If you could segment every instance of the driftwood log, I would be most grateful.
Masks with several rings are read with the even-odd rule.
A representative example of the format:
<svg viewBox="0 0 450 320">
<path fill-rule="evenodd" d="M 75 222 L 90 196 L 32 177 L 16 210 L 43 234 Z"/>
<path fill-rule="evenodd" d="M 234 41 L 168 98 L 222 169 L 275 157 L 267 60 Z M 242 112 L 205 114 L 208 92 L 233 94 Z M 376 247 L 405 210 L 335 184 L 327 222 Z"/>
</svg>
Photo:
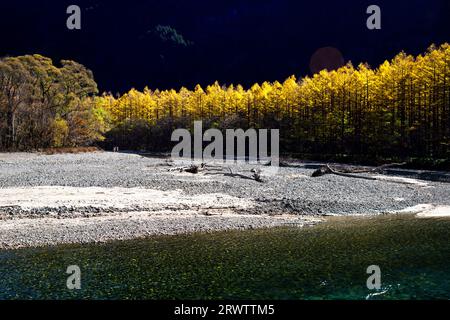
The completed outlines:
<svg viewBox="0 0 450 320">
<path fill-rule="evenodd" d="M 231 167 L 212 166 L 208 166 L 205 162 L 200 165 L 190 165 L 190 166 L 171 169 L 169 171 L 187 172 L 193 174 L 199 174 L 200 172 L 204 172 L 208 175 L 217 175 L 219 174 L 232 177 L 236 177 L 245 179 L 249 180 L 253 180 L 262 183 L 266 182 L 262 177 L 262 172 L 259 168 L 250 170 L 251 175 L 247 175 L 240 173 L 234 173 Z M 228 169 L 229 173 L 223 171 Z"/>
<path fill-rule="evenodd" d="M 340 167 L 339 169 L 335 168 L 328 164 L 316 170 L 312 175 L 312 177 L 319 177 L 328 174 L 334 174 L 348 177 L 369 178 L 365 176 L 356 176 L 353 174 L 364 173 L 382 173 L 385 169 L 402 166 L 407 163 L 393 163 L 391 164 L 387 164 L 374 168 L 369 169 L 365 169 L 346 167 Z"/>
<path fill-rule="evenodd" d="M 312 175 L 312 177 L 319 177 L 328 174 L 332 174 L 349 178 L 354 178 L 375 181 L 383 181 L 402 184 L 419 184 L 415 181 L 411 181 L 406 179 L 401 179 L 393 177 L 383 176 L 379 176 L 359 175 L 357 174 L 364 173 L 376 173 L 381 174 L 384 170 L 392 167 L 396 167 L 401 166 L 407 163 L 394 163 L 380 166 L 375 168 L 369 169 L 358 169 L 349 167 L 345 167 L 337 169 L 328 164 L 316 170 Z"/>
</svg>

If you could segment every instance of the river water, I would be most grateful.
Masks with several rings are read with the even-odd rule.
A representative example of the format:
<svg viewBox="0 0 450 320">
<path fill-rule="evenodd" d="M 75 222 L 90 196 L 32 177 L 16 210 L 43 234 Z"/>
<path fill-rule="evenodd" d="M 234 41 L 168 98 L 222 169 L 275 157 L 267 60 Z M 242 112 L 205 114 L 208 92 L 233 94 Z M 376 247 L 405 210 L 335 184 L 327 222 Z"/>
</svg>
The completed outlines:
<svg viewBox="0 0 450 320">
<path fill-rule="evenodd" d="M 188 235 L 152 237 L 147 239 L 100 244 L 80 245 L 65 245 L 55 247 L 0 251 L 0 299 L 359 299 L 450 299 L 450 218 L 419 219 L 411 215 L 396 215 L 371 218 L 331 218 L 326 222 L 313 227 L 303 228 L 288 227 L 263 230 L 235 231 Z M 71 265 L 78 265 L 81 270 L 81 290 L 68 290 L 66 268 Z M 367 289 L 367 268 L 372 265 L 380 266 L 381 273 L 381 290 L 371 290 Z"/>
</svg>

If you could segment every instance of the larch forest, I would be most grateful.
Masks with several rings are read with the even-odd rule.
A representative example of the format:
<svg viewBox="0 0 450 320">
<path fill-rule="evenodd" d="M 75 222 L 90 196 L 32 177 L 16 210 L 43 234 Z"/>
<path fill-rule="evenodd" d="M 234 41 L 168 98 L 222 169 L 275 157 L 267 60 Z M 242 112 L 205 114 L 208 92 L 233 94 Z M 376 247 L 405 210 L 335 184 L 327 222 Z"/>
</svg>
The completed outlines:
<svg viewBox="0 0 450 320">
<path fill-rule="evenodd" d="M 0 59 L 0 150 L 26 150 L 97 145 L 106 148 L 118 147 L 129 150 L 168 151 L 171 147 L 171 134 L 175 128 L 191 128 L 195 120 L 203 120 L 204 127 L 223 129 L 232 128 L 280 128 L 282 152 L 296 154 L 360 155 L 366 157 L 412 157 L 450 159 L 450 44 L 432 45 L 424 54 L 414 57 L 403 52 L 374 69 L 366 64 L 354 66 L 350 63 L 334 71 L 324 70 L 312 76 L 307 76 L 299 80 L 293 75 L 283 82 L 265 82 L 246 89 L 239 85 L 222 86 L 217 82 L 204 88 L 198 85 L 192 90 L 183 87 L 179 90 L 153 90 L 146 88 L 142 91 L 132 89 L 123 95 L 99 94 L 93 73 L 82 65 L 72 61 L 61 61 L 58 67 L 49 59 L 38 54 Z"/>
</svg>

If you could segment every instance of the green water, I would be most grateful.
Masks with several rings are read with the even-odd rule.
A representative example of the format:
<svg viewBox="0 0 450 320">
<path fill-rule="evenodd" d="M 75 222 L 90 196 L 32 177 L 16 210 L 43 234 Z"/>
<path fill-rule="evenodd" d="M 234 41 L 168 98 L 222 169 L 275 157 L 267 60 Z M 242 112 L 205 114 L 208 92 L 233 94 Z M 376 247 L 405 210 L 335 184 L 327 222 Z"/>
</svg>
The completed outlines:
<svg viewBox="0 0 450 320">
<path fill-rule="evenodd" d="M 157 237 L 142 240 L 86 245 L 70 245 L 47 248 L 0 251 L 0 299 L 352 299 L 450 299 L 450 219 L 419 219 L 409 216 L 384 216 L 375 218 L 344 218 L 334 219 L 314 227 L 302 229 L 287 228 Z M 65 271 L 69 265 L 79 265 L 82 271 L 82 290 L 72 292 L 66 288 L 67 275 Z M 379 265 L 382 273 L 382 289 L 378 291 L 368 291 L 366 268 L 371 265 Z"/>
</svg>

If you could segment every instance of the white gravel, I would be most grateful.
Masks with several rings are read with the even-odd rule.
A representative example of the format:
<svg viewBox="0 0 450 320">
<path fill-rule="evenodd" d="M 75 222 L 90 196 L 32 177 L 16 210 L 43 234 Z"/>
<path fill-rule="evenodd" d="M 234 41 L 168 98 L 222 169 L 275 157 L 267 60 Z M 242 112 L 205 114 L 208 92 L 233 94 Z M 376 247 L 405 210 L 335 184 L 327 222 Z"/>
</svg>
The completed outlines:
<svg viewBox="0 0 450 320">
<path fill-rule="evenodd" d="M 86 212 L 90 213 L 107 212 L 148 211 L 156 212 L 169 209 L 173 211 L 184 210 L 191 208 L 195 208 L 200 211 L 227 209 L 245 210 L 253 208 L 256 204 L 253 200 L 234 197 L 226 194 L 213 193 L 194 195 L 185 194 L 182 190 L 165 191 L 143 188 L 127 188 L 115 187 L 111 188 L 101 187 L 83 187 L 45 186 L 39 187 L 6 188 L 0 190 L 0 208 L 16 208 L 18 212 L 30 215 L 34 212 L 39 213 L 57 214 Z"/>
<path fill-rule="evenodd" d="M 417 214 L 417 217 L 422 218 L 446 218 L 450 217 L 450 206 L 435 206 L 429 205 L 426 209 L 422 211 Z"/>
</svg>

